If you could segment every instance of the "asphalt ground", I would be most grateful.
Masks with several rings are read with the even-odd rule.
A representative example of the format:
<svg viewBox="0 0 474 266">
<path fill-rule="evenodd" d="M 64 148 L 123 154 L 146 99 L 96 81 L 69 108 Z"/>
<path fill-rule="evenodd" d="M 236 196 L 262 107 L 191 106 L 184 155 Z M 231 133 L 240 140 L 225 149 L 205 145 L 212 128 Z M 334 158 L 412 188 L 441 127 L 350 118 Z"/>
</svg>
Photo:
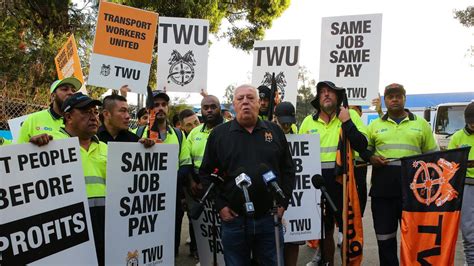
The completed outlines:
<svg viewBox="0 0 474 266">
<path fill-rule="evenodd" d="M 371 198 L 369 197 L 363 219 L 364 242 L 363 257 L 363 261 L 362 265 L 379 265 L 377 243 L 374 230 L 371 209 Z M 186 214 L 183 219 L 181 238 L 181 242 L 179 254 L 176 258 L 175 265 L 186 266 L 196 265 L 197 261 L 193 258 L 189 256 L 189 246 L 184 243 L 189 235 L 188 226 L 188 219 Z M 309 262 L 310 262 L 314 254 L 315 250 L 303 245 L 299 248 L 298 266 L 304 266 Z M 456 245 L 455 258 L 454 265 L 459 265 L 460 266 L 464 265 L 464 254 L 462 244 L 462 239 L 460 230 L 459 229 Z M 335 265 L 341 265 L 341 260 L 339 250 L 337 248 L 335 256 Z M 399 229 L 397 238 L 398 244 L 398 248 L 400 248 L 400 231 Z M 370 184 L 370 178 L 369 174 L 367 184 Z M 333 238 L 337 239 L 336 233 Z M 368 172 L 371 173 L 370 168 Z"/>
</svg>

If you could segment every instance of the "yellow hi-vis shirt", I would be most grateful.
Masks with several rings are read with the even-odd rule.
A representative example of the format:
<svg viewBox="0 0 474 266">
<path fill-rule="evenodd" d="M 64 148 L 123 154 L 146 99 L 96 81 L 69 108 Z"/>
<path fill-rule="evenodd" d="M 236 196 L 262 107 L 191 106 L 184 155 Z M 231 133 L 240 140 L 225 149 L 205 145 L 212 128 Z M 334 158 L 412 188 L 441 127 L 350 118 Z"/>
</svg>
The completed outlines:
<svg viewBox="0 0 474 266">
<path fill-rule="evenodd" d="M 182 137 L 182 142 L 180 146 L 179 142 L 178 137 L 173 127 L 167 125 L 167 132 L 166 137 L 163 141 L 164 144 L 178 144 L 179 146 L 179 163 L 178 168 L 185 165 L 192 165 L 192 162 L 188 145 L 185 134 L 181 131 Z M 148 127 L 145 132 L 144 136 L 149 136 L 149 132 Z"/>
<path fill-rule="evenodd" d="M 31 137 L 41 134 L 45 133 L 50 134 L 53 132 L 57 131 L 64 126 L 62 117 L 58 115 L 51 112 L 51 108 L 49 108 L 44 110 L 30 114 L 23 123 L 21 127 L 17 143 L 28 143 Z"/>
<path fill-rule="evenodd" d="M 470 161 L 474 160 L 474 134 L 468 132 L 465 128 L 458 131 L 452 136 L 450 141 L 448 145 L 448 149 L 451 149 L 465 147 L 471 147 L 468 158 Z M 471 167 L 467 169 L 466 176 L 472 179 L 474 179 L 474 167 Z M 472 180 L 469 184 L 474 184 Z M 468 182 L 467 179 L 466 182 Z"/>
<path fill-rule="evenodd" d="M 107 144 L 101 141 L 94 135 L 88 150 L 86 150 L 82 147 L 80 147 L 81 158 L 85 181 L 87 197 L 88 197 L 89 207 L 105 206 L 106 186 L 107 151 Z M 71 137 L 62 127 L 60 130 L 52 133 L 53 139 L 63 139 Z"/>
<path fill-rule="evenodd" d="M 213 128 L 211 129 L 205 127 L 205 124 L 201 124 L 193 129 L 189 134 L 187 138 L 187 146 L 189 147 L 190 155 L 194 164 L 194 170 L 197 174 L 202 163 L 204 153 L 208 137 L 211 132 Z"/>
<path fill-rule="evenodd" d="M 12 141 L 8 139 L 1 137 L 0 138 L 0 146 L 4 146 L 7 145 L 12 144 Z"/>
<path fill-rule="evenodd" d="M 398 158 L 426 153 L 432 151 L 436 151 L 438 148 L 430 127 L 426 120 L 409 112 L 407 117 L 398 124 L 390 118 L 389 119 L 388 113 L 383 116 L 372 121 L 368 127 L 369 143 L 367 148 L 375 152 L 373 154 L 389 158 Z"/>
<path fill-rule="evenodd" d="M 339 140 L 339 134 L 342 123 L 336 115 L 330 120 L 328 124 L 318 116 L 316 120 L 313 117 L 313 115 L 308 115 L 303 121 L 301 125 L 299 130 L 299 134 L 320 134 L 320 140 L 321 160 L 323 168 L 334 168 L 334 164 L 324 164 L 324 162 L 335 162 L 337 149 Z M 364 124 L 357 112 L 351 109 L 349 111 L 350 117 L 353 123 L 357 128 L 363 135 L 367 136 L 366 126 Z"/>
</svg>

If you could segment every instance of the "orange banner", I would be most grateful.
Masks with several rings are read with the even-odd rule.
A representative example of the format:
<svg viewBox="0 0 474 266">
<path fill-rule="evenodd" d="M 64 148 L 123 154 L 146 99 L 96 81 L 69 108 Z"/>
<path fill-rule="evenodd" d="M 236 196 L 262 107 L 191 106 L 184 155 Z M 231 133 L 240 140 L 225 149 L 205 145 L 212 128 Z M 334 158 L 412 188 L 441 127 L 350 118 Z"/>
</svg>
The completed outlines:
<svg viewBox="0 0 474 266">
<path fill-rule="evenodd" d="M 450 212 L 442 212 L 438 213 L 434 212 L 411 212 L 403 211 L 402 214 L 401 231 L 402 237 L 400 252 L 401 252 L 401 265 L 454 265 L 455 250 L 460 218 L 460 211 Z"/>
<path fill-rule="evenodd" d="M 93 50 L 93 53 L 99 54 L 150 64 L 152 60 L 152 55 L 153 47 L 155 42 L 158 14 L 153 12 L 143 10 L 107 2 L 101 2 L 100 4 L 96 32 Z"/>
<path fill-rule="evenodd" d="M 345 154 L 343 154 L 343 133 L 341 128 L 339 143 L 336 158 L 337 169 L 339 173 L 344 167 L 342 159 L 344 155 L 346 158 L 346 165 L 347 173 L 345 173 L 347 177 L 346 186 L 342 188 L 347 196 L 345 197 L 347 209 L 345 215 L 343 213 L 343 226 L 346 228 L 344 238 L 347 242 L 345 249 L 343 246 L 343 251 L 346 250 L 346 256 L 348 263 L 342 265 L 361 265 L 363 257 L 363 229 L 362 218 L 354 171 L 353 153 L 348 138 L 346 142 Z M 344 175 L 338 175 L 337 179 L 343 183 L 342 176 Z"/>
<path fill-rule="evenodd" d="M 80 80 L 83 84 L 84 83 L 82 70 L 78 53 L 75 39 L 73 33 L 59 51 L 55 58 L 55 62 L 56 68 L 58 75 L 58 79 L 63 79 L 68 77 L 73 76 Z"/>
</svg>

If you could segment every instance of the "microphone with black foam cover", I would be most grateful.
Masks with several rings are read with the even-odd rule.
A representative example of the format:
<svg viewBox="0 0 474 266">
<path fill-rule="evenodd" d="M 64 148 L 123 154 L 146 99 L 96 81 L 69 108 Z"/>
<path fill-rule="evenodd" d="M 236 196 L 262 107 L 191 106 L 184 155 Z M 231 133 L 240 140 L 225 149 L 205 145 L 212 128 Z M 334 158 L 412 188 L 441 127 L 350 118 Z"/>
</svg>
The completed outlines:
<svg viewBox="0 0 474 266">
<path fill-rule="evenodd" d="M 337 211 L 336 205 L 335 205 L 327 191 L 327 190 L 324 184 L 325 184 L 325 182 L 323 178 L 320 174 L 317 174 L 313 176 L 311 180 L 313 185 L 316 189 L 320 189 L 324 196 L 325 197 L 334 213 L 338 212 Z"/>
<path fill-rule="evenodd" d="M 279 186 L 277 182 L 277 178 L 273 171 L 265 164 L 261 163 L 259 167 L 260 171 L 258 172 L 262 173 L 262 176 L 264 181 L 267 186 L 271 186 L 274 190 L 282 199 L 286 198 L 282 190 Z"/>
<path fill-rule="evenodd" d="M 204 209 L 204 203 L 206 200 L 209 194 L 216 185 L 216 183 L 225 181 L 224 180 L 224 179 L 218 175 L 219 171 L 217 167 L 212 174 L 210 176 L 212 177 L 212 181 L 210 185 L 202 197 L 198 201 L 198 203 L 193 206 L 189 211 L 189 217 L 195 220 L 199 218 Z"/>
<path fill-rule="evenodd" d="M 235 178 L 235 182 L 238 187 L 243 191 L 245 200 L 244 206 L 246 211 L 247 215 L 252 216 L 255 211 L 254 206 L 250 199 L 248 191 L 248 187 L 252 185 L 252 183 L 251 179 L 248 175 L 244 173 L 244 169 L 242 167 L 236 172 L 241 173 Z"/>
</svg>

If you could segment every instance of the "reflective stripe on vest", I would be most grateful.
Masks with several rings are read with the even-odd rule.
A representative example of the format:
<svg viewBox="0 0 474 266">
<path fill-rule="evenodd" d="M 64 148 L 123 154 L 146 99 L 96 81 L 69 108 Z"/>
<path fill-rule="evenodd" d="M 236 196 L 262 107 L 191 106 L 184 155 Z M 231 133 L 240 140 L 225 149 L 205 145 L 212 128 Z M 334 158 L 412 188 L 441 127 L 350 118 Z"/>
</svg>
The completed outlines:
<svg viewBox="0 0 474 266">
<path fill-rule="evenodd" d="M 86 185 L 91 184 L 101 184 L 105 185 L 106 184 L 106 180 L 104 178 L 97 176 L 87 176 L 86 175 L 85 180 Z"/>
<path fill-rule="evenodd" d="M 88 203 L 90 208 L 93 207 L 98 207 L 105 206 L 105 198 L 101 197 L 102 198 L 90 198 L 88 199 Z"/>
<path fill-rule="evenodd" d="M 408 144 L 384 144 L 377 146 L 378 150 L 386 151 L 387 150 L 408 150 L 413 151 L 419 153 L 421 153 L 421 151 L 420 147 Z"/>
</svg>

